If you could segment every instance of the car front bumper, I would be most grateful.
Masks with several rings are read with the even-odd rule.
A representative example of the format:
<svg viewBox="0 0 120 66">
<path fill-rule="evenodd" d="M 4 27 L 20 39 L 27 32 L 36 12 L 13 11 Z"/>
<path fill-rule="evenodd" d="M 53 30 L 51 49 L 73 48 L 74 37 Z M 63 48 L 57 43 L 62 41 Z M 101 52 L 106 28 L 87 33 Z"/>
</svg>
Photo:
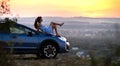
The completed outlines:
<svg viewBox="0 0 120 66">
<path fill-rule="evenodd" d="M 66 42 L 66 44 L 65 48 L 66 52 L 69 52 L 70 50 L 70 43 L 68 42 Z"/>
</svg>

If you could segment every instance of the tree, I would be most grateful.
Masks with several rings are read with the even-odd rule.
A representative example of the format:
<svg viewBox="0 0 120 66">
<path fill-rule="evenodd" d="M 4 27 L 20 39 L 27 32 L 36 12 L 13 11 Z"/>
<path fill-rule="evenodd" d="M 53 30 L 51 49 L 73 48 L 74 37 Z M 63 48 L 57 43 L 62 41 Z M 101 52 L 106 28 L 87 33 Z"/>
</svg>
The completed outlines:
<svg viewBox="0 0 120 66">
<path fill-rule="evenodd" d="M 0 16 L 2 16 L 4 14 L 11 14 L 10 7 L 10 3 L 9 5 L 10 0 L 0 0 Z"/>
</svg>

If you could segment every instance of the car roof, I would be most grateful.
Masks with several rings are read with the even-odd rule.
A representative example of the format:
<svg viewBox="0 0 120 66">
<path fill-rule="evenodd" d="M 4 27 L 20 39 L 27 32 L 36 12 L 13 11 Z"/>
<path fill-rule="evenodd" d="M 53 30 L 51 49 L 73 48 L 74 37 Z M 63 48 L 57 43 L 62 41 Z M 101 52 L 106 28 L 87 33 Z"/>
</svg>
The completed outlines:
<svg viewBox="0 0 120 66">
<path fill-rule="evenodd" d="M 3 21 L 0 22 L 0 33 L 9 33 L 10 32 L 9 27 L 11 27 L 12 25 L 14 25 L 14 26 L 21 26 L 31 30 L 35 32 L 38 32 L 35 30 L 29 27 L 26 26 L 15 22 L 7 22 L 7 23 Z M 13 24 L 11 25 L 11 24 Z"/>
</svg>

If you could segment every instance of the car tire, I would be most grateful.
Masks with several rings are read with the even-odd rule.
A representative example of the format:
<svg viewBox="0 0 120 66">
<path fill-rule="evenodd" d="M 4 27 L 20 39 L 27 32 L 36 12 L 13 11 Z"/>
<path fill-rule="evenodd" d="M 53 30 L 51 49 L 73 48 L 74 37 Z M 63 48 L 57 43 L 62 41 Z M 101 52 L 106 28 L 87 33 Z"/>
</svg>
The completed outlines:
<svg viewBox="0 0 120 66">
<path fill-rule="evenodd" d="M 41 52 L 36 56 L 39 56 L 40 57 L 49 59 L 54 58 L 56 57 L 58 53 L 58 49 L 57 45 L 53 42 L 47 42 L 43 43 L 40 49 Z"/>
</svg>

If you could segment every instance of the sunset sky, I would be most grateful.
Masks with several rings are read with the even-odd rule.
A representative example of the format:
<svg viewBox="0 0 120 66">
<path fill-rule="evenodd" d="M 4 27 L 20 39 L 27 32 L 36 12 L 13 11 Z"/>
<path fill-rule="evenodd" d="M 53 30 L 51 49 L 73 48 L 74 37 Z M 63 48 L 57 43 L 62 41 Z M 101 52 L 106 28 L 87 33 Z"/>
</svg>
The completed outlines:
<svg viewBox="0 0 120 66">
<path fill-rule="evenodd" d="M 92 17 L 120 17 L 120 0 L 10 0 L 10 5 L 11 11 L 13 15 L 19 15 L 20 17 L 25 16 L 25 17 L 28 16 L 26 17 L 42 16 L 50 16 L 65 17 L 73 17 L 77 16 Z"/>
</svg>

